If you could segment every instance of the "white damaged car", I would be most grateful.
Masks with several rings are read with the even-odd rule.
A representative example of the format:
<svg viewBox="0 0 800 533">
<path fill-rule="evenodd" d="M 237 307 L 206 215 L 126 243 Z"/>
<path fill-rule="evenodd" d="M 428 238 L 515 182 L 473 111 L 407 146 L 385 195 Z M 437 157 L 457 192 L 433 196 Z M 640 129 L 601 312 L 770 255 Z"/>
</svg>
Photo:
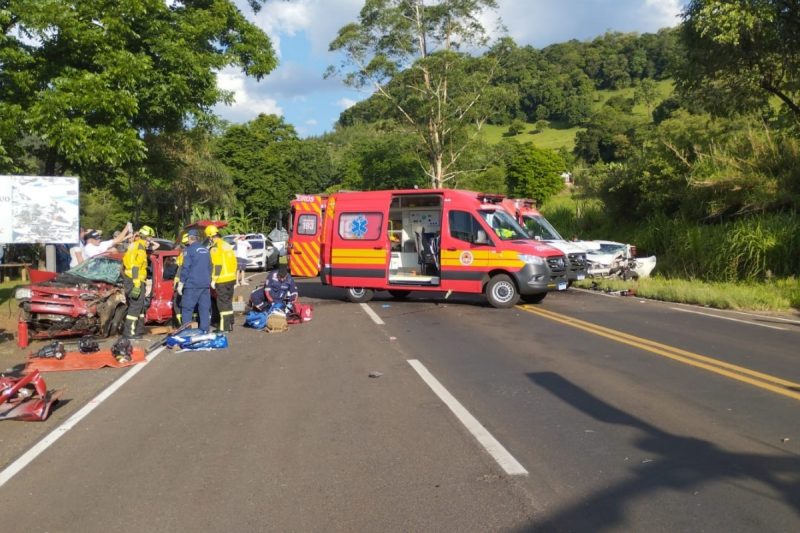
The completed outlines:
<svg viewBox="0 0 800 533">
<path fill-rule="evenodd" d="M 575 241 L 571 244 L 578 246 L 586 251 L 587 273 L 588 277 L 620 277 L 624 279 L 635 279 L 649 277 L 656 265 L 656 256 L 643 257 L 637 257 L 635 246 L 614 241 L 598 240 L 591 241 Z"/>
</svg>

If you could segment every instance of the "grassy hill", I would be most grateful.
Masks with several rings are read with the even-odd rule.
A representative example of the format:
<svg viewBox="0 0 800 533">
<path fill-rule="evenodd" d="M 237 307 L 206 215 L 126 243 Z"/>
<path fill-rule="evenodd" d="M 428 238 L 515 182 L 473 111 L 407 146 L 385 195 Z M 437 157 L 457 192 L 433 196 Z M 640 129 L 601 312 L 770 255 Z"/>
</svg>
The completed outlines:
<svg viewBox="0 0 800 533">
<path fill-rule="evenodd" d="M 577 127 L 568 127 L 555 121 L 553 121 L 539 133 L 535 133 L 535 125 L 529 122 L 525 132 L 512 137 L 520 143 L 533 142 L 537 147 L 555 149 L 564 148 L 571 152 L 574 147 L 576 134 L 583 128 Z M 596 92 L 593 110 L 599 110 L 609 98 L 620 95 L 626 98 L 632 98 L 635 88 L 627 88 L 618 90 L 600 90 Z M 482 130 L 482 136 L 485 141 L 491 144 L 495 144 L 508 137 L 508 125 L 485 125 Z M 670 95 L 673 89 L 673 83 L 670 79 L 658 82 L 659 101 Z M 633 115 L 648 120 L 650 113 L 644 104 L 637 104 L 633 109 Z"/>
</svg>

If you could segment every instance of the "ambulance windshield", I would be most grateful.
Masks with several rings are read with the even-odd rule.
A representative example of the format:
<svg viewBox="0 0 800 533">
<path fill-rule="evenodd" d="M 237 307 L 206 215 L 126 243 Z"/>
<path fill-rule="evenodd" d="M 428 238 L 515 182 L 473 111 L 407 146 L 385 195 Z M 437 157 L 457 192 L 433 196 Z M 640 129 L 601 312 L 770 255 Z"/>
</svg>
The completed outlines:
<svg viewBox="0 0 800 533">
<path fill-rule="evenodd" d="M 514 219 L 503 210 L 482 210 L 479 211 L 481 216 L 493 230 L 496 235 L 502 240 L 524 240 L 529 238 L 525 231 Z"/>
<path fill-rule="evenodd" d="M 525 215 L 524 218 L 525 227 L 532 238 L 539 240 L 564 240 L 554 227 L 542 216 Z"/>
</svg>

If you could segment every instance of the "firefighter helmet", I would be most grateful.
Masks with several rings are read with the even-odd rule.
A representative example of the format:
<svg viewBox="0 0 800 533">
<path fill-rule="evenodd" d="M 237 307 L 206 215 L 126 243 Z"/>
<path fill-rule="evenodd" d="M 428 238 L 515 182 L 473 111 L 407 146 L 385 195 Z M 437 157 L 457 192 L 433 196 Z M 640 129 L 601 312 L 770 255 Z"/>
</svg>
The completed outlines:
<svg viewBox="0 0 800 533">
<path fill-rule="evenodd" d="M 155 234 L 154 229 L 149 226 L 145 225 L 140 228 L 139 233 L 141 236 L 146 237 L 153 237 Z"/>
<path fill-rule="evenodd" d="M 206 227 L 204 231 L 206 237 L 212 237 L 218 235 L 219 233 L 218 227 L 212 224 Z"/>
</svg>

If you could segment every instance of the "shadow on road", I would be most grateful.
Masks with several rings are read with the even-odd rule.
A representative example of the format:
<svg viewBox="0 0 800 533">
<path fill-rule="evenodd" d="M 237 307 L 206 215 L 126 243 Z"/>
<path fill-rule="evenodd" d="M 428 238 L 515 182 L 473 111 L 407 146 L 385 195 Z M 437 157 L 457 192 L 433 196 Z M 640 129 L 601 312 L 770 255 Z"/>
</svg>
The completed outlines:
<svg viewBox="0 0 800 533">
<path fill-rule="evenodd" d="M 454 294 L 446 298 L 446 291 L 438 292 L 414 291 L 406 298 L 396 298 L 387 291 L 377 290 L 372 301 L 381 302 L 402 302 L 407 301 L 417 303 L 450 304 L 472 305 L 485 307 L 489 305 L 481 295 L 465 294 Z M 331 300 L 346 301 L 345 292 L 343 288 L 322 285 L 317 279 L 297 279 L 298 289 L 301 297 L 312 298 L 322 300 Z"/>
<path fill-rule="evenodd" d="M 560 511 L 542 523 L 538 522 L 524 529 L 528 531 L 594 531 L 606 529 L 625 529 L 624 514 L 626 505 L 664 489 L 682 492 L 701 489 L 708 482 L 723 480 L 729 482 L 756 480 L 771 488 L 800 516 L 800 461 L 797 457 L 745 454 L 728 452 L 705 440 L 668 433 L 615 407 L 592 395 L 556 373 L 543 372 L 526 374 L 531 381 L 578 410 L 603 423 L 635 428 L 642 433 L 635 445 L 652 456 L 653 461 L 640 465 L 633 470 L 632 478 L 609 487 Z"/>
</svg>

